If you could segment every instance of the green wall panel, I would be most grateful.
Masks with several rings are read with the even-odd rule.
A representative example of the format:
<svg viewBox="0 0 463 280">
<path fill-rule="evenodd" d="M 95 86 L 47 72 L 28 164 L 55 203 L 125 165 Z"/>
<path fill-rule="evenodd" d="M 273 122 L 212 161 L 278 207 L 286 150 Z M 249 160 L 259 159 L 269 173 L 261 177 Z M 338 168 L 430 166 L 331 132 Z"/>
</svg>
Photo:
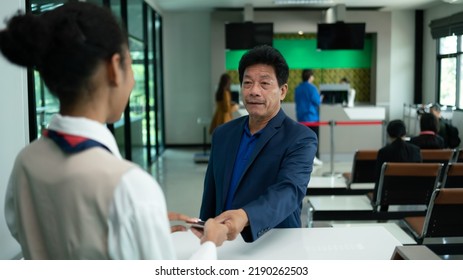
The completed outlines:
<svg viewBox="0 0 463 280">
<path fill-rule="evenodd" d="M 226 70 L 238 70 L 238 68 L 239 62 L 242 56 L 247 50 L 226 50 L 225 54 L 226 56 Z"/>
<path fill-rule="evenodd" d="M 316 39 L 273 39 L 273 46 L 281 52 L 287 61 L 290 69 L 294 69 L 313 68 L 317 69 L 346 68 L 371 68 L 372 52 L 372 41 L 368 37 L 365 41 L 365 45 L 363 50 L 327 50 L 321 51 L 316 49 Z M 246 50 L 240 50 L 238 51 L 226 51 L 226 70 L 234 70 L 238 69 L 239 60 Z"/>
</svg>

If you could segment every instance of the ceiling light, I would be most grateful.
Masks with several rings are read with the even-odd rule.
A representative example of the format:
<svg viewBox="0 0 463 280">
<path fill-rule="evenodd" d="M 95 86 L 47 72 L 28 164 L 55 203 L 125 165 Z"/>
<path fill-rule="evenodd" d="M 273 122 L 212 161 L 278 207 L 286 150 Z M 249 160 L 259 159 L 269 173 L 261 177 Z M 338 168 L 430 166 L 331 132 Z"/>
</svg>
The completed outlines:
<svg viewBox="0 0 463 280">
<path fill-rule="evenodd" d="M 274 0 L 274 4 L 281 5 L 292 5 L 311 4 L 333 4 L 334 1 L 332 0 Z"/>
</svg>

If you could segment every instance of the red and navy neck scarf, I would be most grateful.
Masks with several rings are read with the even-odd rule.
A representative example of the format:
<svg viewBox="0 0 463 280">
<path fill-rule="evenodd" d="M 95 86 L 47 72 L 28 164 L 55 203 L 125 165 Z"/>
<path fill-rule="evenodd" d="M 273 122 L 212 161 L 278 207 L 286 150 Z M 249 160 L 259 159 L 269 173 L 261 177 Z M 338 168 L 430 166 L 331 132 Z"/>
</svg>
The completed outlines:
<svg viewBox="0 0 463 280">
<path fill-rule="evenodd" d="M 72 154 L 80 152 L 90 148 L 97 147 L 101 147 L 111 152 L 108 147 L 97 141 L 80 136 L 67 134 L 62 132 L 55 131 L 55 130 L 46 129 L 42 132 L 44 136 L 49 138 L 55 142 L 65 153 Z"/>
</svg>

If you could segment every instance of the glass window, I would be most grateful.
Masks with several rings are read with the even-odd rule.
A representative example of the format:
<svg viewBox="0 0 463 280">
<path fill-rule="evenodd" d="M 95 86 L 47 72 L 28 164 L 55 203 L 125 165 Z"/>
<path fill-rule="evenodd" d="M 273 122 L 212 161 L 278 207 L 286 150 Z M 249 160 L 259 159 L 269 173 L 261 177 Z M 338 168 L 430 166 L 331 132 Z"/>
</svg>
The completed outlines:
<svg viewBox="0 0 463 280">
<path fill-rule="evenodd" d="M 441 60 L 440 77 L 440 103 L 444 105 L 454 105 L 456 100 L 456 58 L 446 58 Z"/>
<path fill-rule="evenodd" d="M 128 33 L 132 36 L 140 39 L 143 38 L 143 10 L 142 12 L 143 4 L 143 0 L 133 0 L 131 1 L 127 1 L 128 7 L 127 5 L 128 21 Z"/>
<path fill-rule="evenodd" d="M 459 91 L 457 91 L 461 94 L 455 96 L 459 98 L 455 101 L 457 102 L 456 106 L 461 109 L 462 107 L 463 109 L 463 97 L 461 96 L 462 91 L 463 93 L 463 74 L 462 76 L 463 70 L 463 62 L 462 64 L 460 60 L 460 65 L 459 74 L 460 72 L 459 79 Z M 452 105 L 454 104 L 456 103 L 452 103 Z"/>
<path fill-rule="evenodd" d="M 461 40 L 462 42 L 462 36 L 450 36 L 438 39 L 438 48 L 437 59 L 439 79 L 437 83 L 438 97 L 438 102 L 444 105 L 455 106 L 459 108 L 463 108 L 463 101 L 460 94 L 463 92 L 463 67 L 461 62 L 463 54 Z"/>
<path fill-rule="evenodd" d="M 59 111 L 59 102 L 57 98 L 53 96 L 43 81 L 38 71 L 29 68 L 29 70 L 33 78 L 33 91 L 29 92 L 29 98 L 34 99 L 35 97 L 35 112 L 31 108 L 28 113 L 35 116 L 35 120 L 31 119 L 29 131 L 30 131 L 30 140 L 32 140 L 40 137 L 44 128 L 46 127 L 52 115 Z M 38 15 L 56 8 L 66 2 L 65 0 L 59 1 L 48 1 L 30 0 L 30 9 L 32 13 Z"/>
<path fill-rule="evenodd" d="M 146 147 L 146 115 L 145 106 L 146 102 L 145 91 L 145 76 L 144 53 L 143 51 L 144 47 L 144 43 L 131 37 L 130 40 L 130 50 L 133 62 L 132 66 L 134 75 L 135 83 L 134 87 L 130 96 L 130 111 L 132 155 L 132 160 L 137 163 L 143 166 L 146 161 L 146 153 L 144 148 Z"/>
<path fill-rule="evenodd" d="M 38 138 L 42 135 L 42 130 L 45 129 L 52 115 L 59 112 L 59 102 L 57 98 L 49 91 L 42 79 L 38 71 L 34 70 L 34 80 L 36 109 L 37 129 L 37 133 L 36 137 Z"/>
<path fill-rule="evenodd" d="M 439 54 L 447 54 L 456 53 L 457 47 L 457 36 L 448 36 L 450 37 L 445 37 L 440 39 L 439 42 Z"/>
<path fill-rule="evenodd" d="M 148 113 L 149 117 L 148 136 L 149 134 L 148 140 L 150 144 L 150 150 L 148 151 L 150 159 L 156 158 L 156 133 L 155 126 L 156 128 L 155 117 L 154 95 L 155 89 L 155 77 L 153 69 L 154 65 L 153 35 L 153 21 L 154 23 L 153 15 L 154 13 L 148 9 L 146 14 L 147 20 L 147 36 L 146 41 L 147 47 L 148 65 L 147 69 L 148 73 L 148 93 L 149 111 Z"/>
<path fill-rule="evenodd" d="M 55 9 L 55 8 L 60 6 L 67 1 L 46 1 L 32 0 L 30 4 L 30 7 L 33 14 L 40 14 L 47 11 Z"/>
<path fill-rule="evenodd" d="M 156 139 L 157 149 L 158 153 L 162 153 L 165 144 L 164 142 L 165 138 L 164 131 L 164 103 L 163 82 L 163 75 L 162 68 L 163 64 L 162 55 L 162 19 L 160 15 L 156 13 L 155 16 L 154 53 L 155 51 L 155 80 L 156 78 L 155 87 L 155 97 L 156 119 Z"/>
<path fill-rule="evenodd" d="M 111 0 L 110 3 L 110 8 L 113 14 L 121 21 L 121 7 L 120 0 Z"/>
<path fill-rule="evenodd" d="M 135 81 L 135 85 L 132 91 L 129 102 L 130 116 L 131 160 L 142 166 L 146 166 L 148 160 L 147 156 L 149 151 L 147 150 L 148 144 L 148 116 L 146 109 L 147 99 L 147 93 L 149 89 L 146 83 L 147 76 L 146 75 L 147 67 L 145 57 L 146 38 L 144 38 L 144 31 L 146 27 L 144 20 L 143 0 L 127 1 L 127 23 L 130 39 L 129 38 L 131 56 L 133 61 L 132 65 Z"/>
</svg>

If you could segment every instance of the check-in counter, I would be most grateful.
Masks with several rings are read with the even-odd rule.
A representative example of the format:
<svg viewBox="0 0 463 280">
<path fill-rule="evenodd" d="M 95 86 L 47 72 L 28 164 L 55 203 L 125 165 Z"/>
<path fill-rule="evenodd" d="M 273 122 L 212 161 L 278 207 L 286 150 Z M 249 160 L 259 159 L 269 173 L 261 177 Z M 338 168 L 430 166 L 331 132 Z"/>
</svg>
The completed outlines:
<svg viewBox="0 0 463 280">
<path fill-rule="evenodd" d="M 358 149 L 380 149 L 385 143 L 385 130 L 383 125 L 375 124 L 369 124 L 368 121 L 385 121 L 385 107 L 367 106 L 345 107 L 339 104 L 332 105 L 322 104 L 320 108 L 320 121 L 334 121 L 340 123 L 334 126 L 332 136 L 330 126 L 321 126 L 319 133 L 319 148 L 321 154 L 329 154 L 331 151 L 331 137 L 333 137 L 335 154 L 351 154 Z M 343 124 L 343 122 L 353 122 L 349 124 Z"/>
</svg>

